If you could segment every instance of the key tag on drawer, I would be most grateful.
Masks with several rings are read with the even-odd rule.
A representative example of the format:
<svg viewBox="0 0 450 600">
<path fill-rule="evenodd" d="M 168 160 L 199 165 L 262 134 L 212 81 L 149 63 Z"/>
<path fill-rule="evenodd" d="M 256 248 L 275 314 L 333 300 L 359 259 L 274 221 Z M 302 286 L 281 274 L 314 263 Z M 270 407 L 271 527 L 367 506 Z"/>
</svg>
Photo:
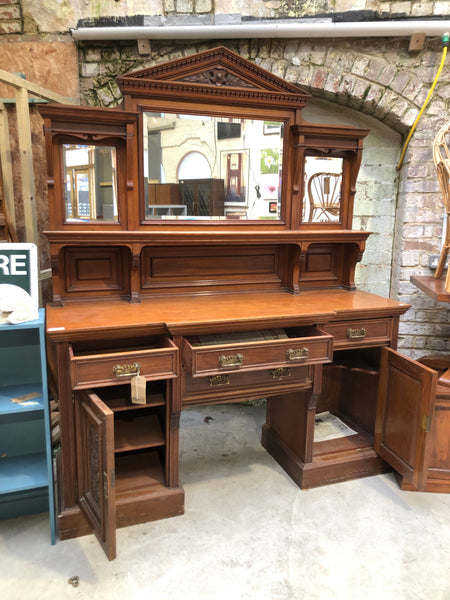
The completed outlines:
<svg viewBox="0 0 450 600">
<path fill-rule="evenodd" d="M 141 376 L 139 371 L 136 375 L 131 378 L 131 402 L 135 404 L 146 404 L 146 381 L 145 377 Z"/>
</svg>

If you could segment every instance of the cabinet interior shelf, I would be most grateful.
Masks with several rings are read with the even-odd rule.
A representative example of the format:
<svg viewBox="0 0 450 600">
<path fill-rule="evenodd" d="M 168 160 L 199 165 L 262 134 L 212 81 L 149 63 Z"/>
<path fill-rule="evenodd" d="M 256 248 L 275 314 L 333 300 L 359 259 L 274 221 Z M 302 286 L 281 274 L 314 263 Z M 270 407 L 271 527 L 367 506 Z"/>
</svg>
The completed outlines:
<svg viewBox="0 0 450 600">
<path fill-rule="evenodd" d="M 123 395 L 116 397 L 106 399 L 102 397 L 103 400 L 113 412 L 117 412 L 135 410 L 141 410 L 150 407 L 165 406 L 165 399 L 163 394 L 159 393 L 157 394 L 149 394 L 147 395 L 145 404 L 134 404 Z"/>
<path fill-rule="evenodd" d="M 39 453 L 37 454 L 28 454 L 19 456 L 0 458 L 0 493 L 12 493 L 48 486 L 46 453 Z"/>
<path fill-rule="evenodd" d="M 165 485 L 165 481 L 164 472 L 160 461 L 159 454 L 156 450 L 134 454 L 121 454 L 116 456 L 115 465 L 116 477 L 115 486 L 116 494 L 133 493 L 133 494 L 147 491 L 151 488 L 159 488 Z"/>
<path fill-rule="evenodd" d="M 325 460 L 326 455 L 331 455 L 342 452 L 347 453 L 361 448 L 373 446 L 373 437 L 363 432 L 360 432 L 355 434 L 339 438 L 314 442 L 313 453 L 314 461 L 319 460 Z"/>
<path fill-rule="evenodd" d="M 355 433 L 326 440 L 318 440 L 314 442 L 313 451 L 313 461 L 327 460 L 327 455 L 332 455 L 336 454 L 353 452 L 359 449 L 369 447 L 373 447 L 373 435 L 360 426 L 353 420 L 338 412 L 336 415 L 344 424 L 354 431 Z"/>
<path fill-rule="evenodd" d="M 125 420 L 119 419 L 115 421 L 115 425 L 114 444 L 116 453 L 145 448 L 155 447 L 164 445 L 165 441 L 158 417 L 154 414 L 135 416 L 137 417 Z"/>
</svg>

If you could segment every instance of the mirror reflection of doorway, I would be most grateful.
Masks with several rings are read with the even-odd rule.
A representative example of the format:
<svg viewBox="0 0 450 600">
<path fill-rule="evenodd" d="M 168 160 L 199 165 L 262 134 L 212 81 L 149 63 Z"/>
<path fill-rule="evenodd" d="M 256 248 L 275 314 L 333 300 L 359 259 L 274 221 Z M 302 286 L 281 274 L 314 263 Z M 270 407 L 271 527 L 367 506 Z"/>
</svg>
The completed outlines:
<svg viewBox="0 0 450 600">
<path fill-rule="evenodd" d="M 210 165 L 205 156 L 201 152 L 193 151 L 186 154 L 180 161 L 177 174 L 180 187 L 181 200 L 182 204 L 186 206 L 186 215 L 193 216 L 207 217 L 211 216 L 210 206 L 211 202 L 210 194 L 211 190 L 212 177 Z"/>
<path fill-rule="evenodd" d="M 195 179 L 206 179 L 211 178 L 211 168 L 205 156 L 199 152 L 194 151 L 186 154 L 181 160 L 178 167 L 178 172 L 177 174 L 178 180 Z"/>
<path fill-rule="evenodd" d="M 66 144 L 63 146 L 64 154 L 65 215 L 66 219 L 85 220 L 92 221 L 101 220 L 118 221 L 116 182 L 116 148 L 107 146 L 75 145 Z"/>
<path fill-rule="evenodd" d="M 228 202 L 239 202 L 243 201 L 241 194 L 242 194 L 241 188 L 242 184 L 242 152 L 234 152 L 232 153 L 227 153 L 226 178 L 226 193 L 225 200 Z"/>
<path fill-rule="evenodd" d="M 90 202 L 89 191 L 91 188 L 89 176 L 89 172 L 83 168 L 71 168 L 66 170 L 66 214 L 70 217 L 80 219 L 90 219 Z"/>
</svg>

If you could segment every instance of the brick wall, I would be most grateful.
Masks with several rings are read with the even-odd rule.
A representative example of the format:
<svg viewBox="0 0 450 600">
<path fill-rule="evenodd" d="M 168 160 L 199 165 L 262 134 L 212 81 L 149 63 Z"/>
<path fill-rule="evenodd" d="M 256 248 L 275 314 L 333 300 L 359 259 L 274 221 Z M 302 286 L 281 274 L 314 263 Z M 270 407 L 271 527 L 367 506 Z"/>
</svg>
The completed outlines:
<svg viewBox="0 0 450 600">
<path fill-rule="evenodd" d="M 449 119 L 450 77 L 448 65 L 443 71 L 434 93 L 410 143 L 402 168 L 396 169 L 402 143 L 419 111 L 434 79 L 442 54 L 440 38 L 427 38 L 423 50 L 408 52 L 408 38 L 360 38 L 356 39 L 255 40 L 223 40 L 199 42 L 152 41 L 149 56 L 140 55 L 135 41 L 126 42 L 78 43 L 79 73 L 73 73 L 73 78 L 79 78 L 82 102 L 111 107 L 121 102 L 120 93 L 115 81 L 117 75 L 223 44 L 286 80 L 296 83 L 313 94 L 314 104 L 322 103 L 322 111 L 332 116 L 331 122 L 351 122 L 371 129 L 371 139 L 367 140 L 357 192 L 354 227 L 372 231 L 365 254 L 357 272 L 357 283 L 362 288 L 411 303 L 411 308 L 402 319 L 399 345 L 405 353 L 415 357 L 425 353 L 450 351 L 449 308 L 434 301 L 410 284 L 410 275 L 433 274 L 428 266 L 429 254 L 439 254 L 443 210 L 432 158 L 432 141 L 440 126 Z M 450 4 L 447 0 L 425 1 L 347 0 L 313 0 L 307 2 L 291 0 L 159 0 L 118 2 L 74 0 L 69 3 L 0 0 L 0 35 L 0 41 L 18 41 L 20 34 L 8 31 L 7 27 L 20 29 L 23 15 L 24 29 L 23 40 L 32 34 L 34 41 L 58 35 L 58 40 L 73 44 L 68 28 L 76 27 L 80 19 L 96 18 L 137 19 L 148 25 L 238 22 L 245 19 L 342 16 L 362 20 L 391 17 L 450 15 Z"/>
<path fill-rule="evenodd" d="M 342 108 L 341 118 L 352 110 L 373 120 L 370 128 L 376 132 L 380 124 L 399 135 L 392 145 L 382 143 L 387 136 L 378 135 L 377 144 L 365 151 L 356 201 L 354 227 L 372 231 L 365 254 L 357 272 L 358 286 L 376 293 L 389 294 L 413 306 L 401 321 L 400 347 L 410 355 L 416 357 L 428 352 L 450 350 L 448 308 L 435 302 L 416 289 L 409 281 L 412 274 L 433 274 L 428 266 L 429 254 L 439 254 L 442 226 L 442 206 L 432 158 L 432 143 L 435 134 L 448 117 L 450 82 L 448 69 L 442 74 L 434 93 L 410 143 L 402 168 L 396 170 L 403 139 L 409 131 L 428 93 L 441 59 L 441 41 L 427 39 L 425 47 L 421 52 L 408 52 L 409 39 L 405 38 L 335 40 L 332 44 L 327 40 L 262 40 L 221 42 L 275 74 L 310 91 L 315 96 Z M 152 42 L 152 57 L 140 57 L 133 43 L 80 44 L 80 83 L 83 96 L 87 103 L 113 105 L 120 102 L 120 93 L 114 81 L 116 74 L 141 68 L 213 46 L 215 42 L 192 44 Z"/>
<path fill-rule="evenodd" d="M 14 34 L 22 32 L 22 14 L 20 2 L 16 0 L 0 0 L 0 34 Z"/>
</svg>

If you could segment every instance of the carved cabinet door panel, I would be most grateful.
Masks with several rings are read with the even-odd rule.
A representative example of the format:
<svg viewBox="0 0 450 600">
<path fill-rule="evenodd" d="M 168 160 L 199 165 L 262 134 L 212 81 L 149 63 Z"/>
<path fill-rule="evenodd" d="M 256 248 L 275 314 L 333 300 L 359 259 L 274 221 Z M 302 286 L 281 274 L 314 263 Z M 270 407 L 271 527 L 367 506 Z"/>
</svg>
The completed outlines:
<svg viewBox="0 0 450 600">
<path fill-rule="evenodd" d="M 438 373 L 388 348 L 384 348 L 382 354 L 374 444 L 375 451 L 414 487 L 418 490 L 424 489 L 429 457 L 430 443 L 429 434 L 437 385 Z"/>
<path fill-rule="evenodd" d="M 77 451 L 78 499 L 80 508 L 93 529 L 109 560 L 116 558 L 116 512 L 114 482 L 115 475 L 114 464 L 114 413 L 95 394 L 83 391 L 75 394 L 75 416 Z"/>
</svg>

